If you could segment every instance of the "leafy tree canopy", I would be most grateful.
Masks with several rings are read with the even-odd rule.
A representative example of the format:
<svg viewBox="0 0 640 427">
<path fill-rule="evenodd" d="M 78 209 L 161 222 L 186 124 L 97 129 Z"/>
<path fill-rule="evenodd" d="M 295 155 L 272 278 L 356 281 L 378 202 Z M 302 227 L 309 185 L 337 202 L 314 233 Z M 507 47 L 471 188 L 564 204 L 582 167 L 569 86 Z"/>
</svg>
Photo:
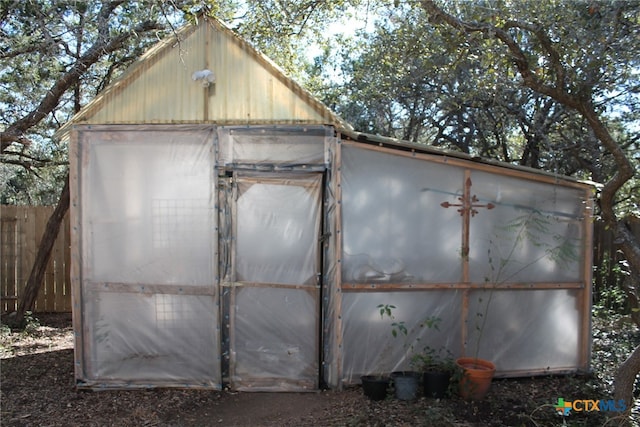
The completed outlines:
<svg viewBox="0 0 640 427">
<path fill-rule="evenodd" d="M 192 12 L 189 2 L 165 2 L 85 1 L 5 1 L 0 4 L 0 121 L 2 156 L 2 203 L 23 203 L 50 204 L 56 202 L 66 171 L 67 149 L 51 138 L 55 130 L 98 93 L 133 61 L 150 45 L 169 32 Z"/>
<path fill-rule="evenodd" d="M 584 118 L 575 109 L 525 85 L 504 44 L 486 32 L 461 33 L 434 22 L 434 17 L 413 3 L 400 3 L 378 12 L 374 31 L 359 34 L 356 40 L 343 40 L 339 54 L 324 59 L 340 61 L 340 80 L 317 88 L 327 103 L 358 129 L 573 176 L 605 182 L 616 169 L 611 153 L 602 146 Z M 488 1 L 484 2 L 447 2 L 448 10 L 463 19 L 504 28 L 522 48 L 535 76 L 542 84 L 555 86 L 580 99 L 591 100 L 633 162 L 638 166 L 639 154 L 637 131 L 640 127 L 638 85 L 638 2 L 594 3 L 552 1 Z M 634 177 L 619 193 L 616 209 L 620 212 L 640 213 L 638 182 Z M 325 82 L 334 72 L 330 66 L 323 69 Z M 550 66 L 556 55 L 560 66 Z"/>
<path fill-rule="evenodd" d="M 65 173 L 66 148 L 51 140 L 52 133 L 118 75 L 148 47 L 202 11 L 220 17 L 283 68 L 289 75 L 302 82 L 359 130 L 386 135 L 602 182 L 616 169 L 610 153 L 602 147 L 584 119 L 567 106 L 522 84 L 522 76 L 513 68 L 506 47 L 488 33 L 477 32 L 465 35 L 438 24 L 419 2 L 359 0 L 246 0 L 146 2 L 126 1 L 2 1 L 0 32 L 0 129 L 2 133 L 2 203 L 53 203 Z M 559 85 L 570 94 L 591 100 L 631 159 L 638 165 L 639 93 L 638 2 L 491 1 L 446 3 L 449 11 L 462 19 L 502 27 L 520 44 L 536 78 L 546 85 Z M 625 184 L 616 201 L 618 211 L 638 212 L 638 182 L 636 177 Z M 350 26 L 364 27 L 363 20 L 374 30 L 350 32 Z M 551 66 L 555 54 L 561 67 Z M 310 60 L 310 46 L 318 55 Z"/>
<path fill-rule="evenodd" d="M 0 202 L 20 204 L 52 204 L 56 201 L 66 174 L 67 148 L 51 138 L 55 131 L 120 74 L 149 47 L 201 13 L 213 15 L 229 23 L 257 47 L 273 57 L 288 73 L 300 77 L 309 37 L 320 37 L 322 27 L 348 6 L 345 0 L 285 1 L 231 0 L 209 1 L 179 0 L 165 1 L 97 1 L 28 0 L 24 1 L 3 1 L 0 6 L 0 137 L 2 152 L 0 159 Z"/>
</svg>

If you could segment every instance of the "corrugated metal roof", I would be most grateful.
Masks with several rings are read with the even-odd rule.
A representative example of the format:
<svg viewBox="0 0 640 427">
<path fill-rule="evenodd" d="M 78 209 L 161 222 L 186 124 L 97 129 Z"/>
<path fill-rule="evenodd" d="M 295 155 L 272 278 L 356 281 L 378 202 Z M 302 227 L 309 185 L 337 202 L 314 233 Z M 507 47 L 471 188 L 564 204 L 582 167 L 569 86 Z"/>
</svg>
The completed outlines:
<svg viewBox="0 0 640 427">
<path fill-rule="evenodd" d="M 464 159 L 590 185 L 598 185 L 534 169 L 472 156 L 463 153 L 444 150 L 387 137 L 358 132 L 305 89 L 286 75 L 283 70 L 220 21 L 209 17 L 201 17 L 197 23 L 187 25 L 151 48 L 122 75 L 112 83 L 59 130 L 56 135 L 60 139 L 65 139 L 73 124 L 149 124 L 212 123 L 221 125 L 294 124 L 332 125 L 348 139 L 441 156 Z M 215 81 L 207 87 L 192 79 L 193 72 L 209 69 L 214 73 Z"/>
<path fill-rule="evenodd" d="M 552 179 L 575 183 L 582 185 L 594 187 L 601 187 L 601 184 L 592 181 L 582 180 L 567 176 L 553 173 L 538 169 L 470 155 L 465 153 L 437 148 L 430 146 L 378 135 L 369 134 L 347 129 L 343 129 L 341 132 L 343 138 L 368 144 L 414 152 L 475 162 L 484 164 L 536 175 L 545 176 Z"/>
<path fill-rule="evenodd" d="M 57 132 L 58 138 L 64 138 L 73 124 L 202 123 L 233 124 L 330 124 L 340 128 L 351 129 L 350 125 L 340 118 L 321 102 L 289 77 L 275 64 L 218 20 L 202 16 L 196 24 L 187 25 L 168 38 L 161 41 L 149 50 L 124 73 L 88 104 Z M 215 81 L 208 86 L 192 79 L 193 73 L 206 69 L 213 71 Z"/>
</svg>

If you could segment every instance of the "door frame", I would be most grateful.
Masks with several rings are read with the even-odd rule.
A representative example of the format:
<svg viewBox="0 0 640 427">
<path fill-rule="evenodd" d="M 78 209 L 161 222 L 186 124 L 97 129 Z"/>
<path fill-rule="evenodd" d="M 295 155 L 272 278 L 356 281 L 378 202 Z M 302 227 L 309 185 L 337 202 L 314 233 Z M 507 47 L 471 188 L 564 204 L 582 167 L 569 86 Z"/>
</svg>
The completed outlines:
<svg viewBox="0 0 640 427">
<path fill-rule="evenodd" d="M 322 383 L 323 373 L 323 309 L 322 305 L 323 291 L 323 236 L 325 221 L 324 214 L 326 173 L 322 171 L 290 171 L 261 173 L 253 171 L 233 170 L 218 178 L 219 226 L 219 264 L 221 297 L 222 339 L 222 363 L 223 379 L 227 385 L 236 390 L 267 391 L 301 391 L 318 389 Z M 304 284 L 260 283 L 238 281 L 236 270 L 238 260 L 237 254 L 238 218 L 238 208 L 237 204 L 239 196 L 238 186 L 239 182 L 272 183 L 302 187 L 307 186 L 318 193 L 313 202 L 317 209 L 317 217 L 314 221 L 316 227 L 313 237 L 315 244 L 314 276 Z M 238 291 L 243 288 L 292 289 L 312 294 L 315 309 L 313 361 L 313 378 L 304 376 L 299 379 L 282 377 L 264 378 L 248 376 L 239 380 L 237 373 L 238 356 L 236 315 Z M 303 182 L 303 178 L 310 179 L 308 183 Z"/>
</svg>

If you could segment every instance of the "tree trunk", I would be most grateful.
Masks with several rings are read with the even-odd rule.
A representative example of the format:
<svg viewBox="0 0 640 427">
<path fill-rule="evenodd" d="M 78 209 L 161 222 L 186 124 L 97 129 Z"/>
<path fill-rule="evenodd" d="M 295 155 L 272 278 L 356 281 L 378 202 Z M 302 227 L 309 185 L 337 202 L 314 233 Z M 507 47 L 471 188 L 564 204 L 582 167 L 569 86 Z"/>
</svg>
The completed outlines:
<svg viewBox="0 0 640 427">
<path fill-rule="evenodd" d="M 633 402 L 633 393 L 634 385 L 637 373 L 640 372 L 640 346 L 637 346 L 631 354 L 617 369 L 614 378 L 614 399 L 624 401 L 626 406 L 626 413 L 630 415 Z M 629 425 L 629 416 L 625 417 L 621 417 L 620 425 Z"/>
<path fill-rule="evenodd" d="M 601 189 L 599 200 L 602 218 L 606 225 L 616 232 L 616 239 L 620 241 L 621 248 L 629 264 L 632 277 L 636 278 L 640 277 L 640 242 L 624 223 L 617 218 L 614 208 L 618 192 L 636 173 L 634 166 L 624 149 L 618 144 L 604 122 L 599 116 L 592 100 L 584 98 L 566 89 L 565 80 L 567 71 L 550 37 L 544 30 L 530 23 L 511 21 L 509 26 L 498 27 L 489 23 L 464 21 L 445 12 L 437 6 L 433 0 L 421 0 L 421 5 L 434 22 L 445 22 L 462 33 L 481 33 L 499 40 L 508 48 L 511 58 L 523 81 L 523 85 L 538 93 L 546 95 L 563 105 L 575 110 L 586 120 L 602 147 L 610 153 L 616 165 L 616 170 Z M 549 84 L 538 78 L 525 51 L 509 30 L 516 28 L 527 32 L 539 43 L 549 63 L 548 67 L 555 70 L 556 78 L 555 84 Z M 625 401 L 629 410 L 633 401 L 633 386 L 637 375 L 640 370 L 640 345 L 619 368 L 615 375 L 615 398 Z M 637 296 L 637 284 L 632 282 L 626 290 L 628 293 L 632 286 Z"/>
<path fill-rule="evenodd" d="M 46 228 L 39 245 L 37 254 L 33 265 L 23 294 L 20 299 L 14 323 L 18 327 L 23 327 L 25 313 L 32 310 L 38 295 L 50 257 L 55 242 L 65 215 L 69 208 L 70 203 L 69 182 L 69 178 L 67 174 L 61 195 L 57 205 L 47 224 Z"/>
</svg>

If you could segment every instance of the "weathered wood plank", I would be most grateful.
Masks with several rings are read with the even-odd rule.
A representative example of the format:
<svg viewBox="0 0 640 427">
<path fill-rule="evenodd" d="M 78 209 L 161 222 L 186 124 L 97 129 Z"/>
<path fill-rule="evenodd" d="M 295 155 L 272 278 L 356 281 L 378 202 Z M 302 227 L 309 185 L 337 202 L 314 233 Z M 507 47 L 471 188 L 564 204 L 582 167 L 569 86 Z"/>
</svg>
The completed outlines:
<svg viewBox="0 0 640 427">
<path fill-rule="evenodd" d="M 16 303 L 18 292 L 17 287 L 18 279 L 17 275 L 20 258 L 17 254 L 19 253 L 19 241 L 17 238 L 18 221 L 16 215 L 16 206 L 3 206 L 0 210 L 0 296 L 0 308 L 2 312 L 13 311 L 16 309 Z"/>
<path fill-rule="evenodd" d="M 0 209 L 0 220 L 1 224 L 0 233 L 0 310 L 5 313 L 17 310 L 17 303 L 22 294 L 36 255 L 41 238 L 49 218 L 55 208 L 46 206 L 16 206 L 2 205 Z M 50 259 L 38 297 L 34 311 L 39 312 L 71 312 L 71 289 L 68 260 L 70 256 L 69 241 L 69 225 L 67 216 L 63 228 L 60 232 Z"/>
<path fill-rule="evenodd" d="M 45 231 L 47 221 L 50 216 L 53 209 L 36 209 L 33 217 L 33 221 L 35 228 L 34 233 L 36 245 L 33 246 L 33 259 L 29 264 L 24 279 L 25 286 L 30 274 L 38 249 L 39 244 Z M 47 301 L 50 290 L 52 263 L 50 258 L 43 279 L 43 280 L 34 308 L 34 312 L 47 312 L 49 308 L 47 305 Z"/>
</svg>

